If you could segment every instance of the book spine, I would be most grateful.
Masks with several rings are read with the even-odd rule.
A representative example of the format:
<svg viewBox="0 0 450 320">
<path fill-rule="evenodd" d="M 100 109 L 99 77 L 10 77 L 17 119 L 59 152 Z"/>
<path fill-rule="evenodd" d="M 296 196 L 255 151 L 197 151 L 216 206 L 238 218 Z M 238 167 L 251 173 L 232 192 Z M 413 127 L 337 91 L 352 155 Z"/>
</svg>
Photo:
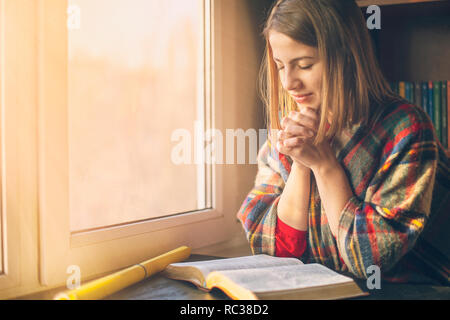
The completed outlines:
<svg viewBox="0 0 450 320">
<path fill-rule="evenodd" d="M 421 106 L 422 97 L 421 96 L 421 87 L 420 82 L 416 81 L 414 83 L 414 104 L 418 106 Z"/>
<path fill-rule="evenodd" d="M 401 97 L 406 99 L 405 84 L 405 82 L 403 81 L 401 81 L 397 84 L 399 84 L 399 94 Z"/>
<path fill-rule="evenodd" d="M 413 82 L 409 82 L 410 92 L 410 101 L 413 105 L 414 101 L 414 84 Z"/>
<path fill-rule="evenodd" d="M 411 94 L 411 83 L 406 81 L 405 82 L 405 96 L 407 100 L 411 103 L 412 103 Z"/>
<path fill-rule="evenodd" d="M 428 81 L 428 108 L 431 120 L 432 120 L 433 124 L 435 123 L 434 118 L 434 112 L 433 95 L 433 83 L 432 81 Z"/>
<path fill-rule="evenodd" d="M 431 117 L 428 111 L 428 88 L 426 83 L 424 82 L 422 82 L 421 85 L 421 93 L 422 99 L 421 104 L 422 102 L 422 107 L 429 116 Z"/>
<path fill-rule="evenodd" d="M 413 105 L 414 103 L 414 84 L 413 82 L 409 82 L 410 97 L 410 101 Z"/>
<path fill-rule="evenodd" d="M 450 80 L 448 80 L 447 83 L 447 133 L 448 131 L 447 144 L 448 144 L 447 147 L 448 149 L 450 146 Z"/>
<path fill-rule="evenodd" d="M 442 121 L 441 114 L 441 82 L 439 81 L 433 81 L 433 100 L 435 125 L 437 137 L 442 144 L 441 125 Z"/>
<path fill-rule="evenodd" d="M 448 119 L 447 106 L 448 101 L 447 100 L 447 81 L 442 81 L 441 94 L 441 105 L 442 129 L 441 127 L 442 142 L 445 148 L 448 148 L 448 128 L 447 123 Z"/>
</svg>

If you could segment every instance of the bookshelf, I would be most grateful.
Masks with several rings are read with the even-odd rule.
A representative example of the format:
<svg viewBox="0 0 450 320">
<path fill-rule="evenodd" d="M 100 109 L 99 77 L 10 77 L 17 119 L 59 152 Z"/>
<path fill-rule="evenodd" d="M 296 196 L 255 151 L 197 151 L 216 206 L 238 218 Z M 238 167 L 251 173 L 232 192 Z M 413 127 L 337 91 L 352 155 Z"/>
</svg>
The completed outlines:
<svg viewBox="0 0 450 320">
<path fill-rule="evenodd" d="M 450 80 L 450 0 L 356 0 L 367 18 L 366 7 L 370 5 L 378 5 L 381 9 L 381 30 L 370 30 L 381 67 L 389 82 L 409 81 L 413 82 L 420 81 L 439 81 Z M 447 156 L 450 157 L 450 146 L 446 151 Z"/>
</svg>

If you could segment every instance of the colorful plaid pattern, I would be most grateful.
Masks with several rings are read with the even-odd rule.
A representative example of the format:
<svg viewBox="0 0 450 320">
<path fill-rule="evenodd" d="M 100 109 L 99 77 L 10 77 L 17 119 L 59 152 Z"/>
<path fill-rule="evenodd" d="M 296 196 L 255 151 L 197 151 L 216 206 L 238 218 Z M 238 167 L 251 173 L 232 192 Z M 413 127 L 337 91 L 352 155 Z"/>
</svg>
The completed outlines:
<svg viewBox="0 0 450 320">
<path fill-rule="evenodd" d="M 342 211 L 337 238 L 332 235 L 313 175 L 311 175 L 311 185 L 308 230 L 308 247 L 301 259 L 307 263 L 318 262 L 339 272 L 349 272 L 359 278 L 368 278 L 367 268 L 372 265 L 380 267 L 383 278 L 392 281 L 409 282 L 430 280 L 448 285 L 450 272 L 449 228 L 450 214 L 450 162 L 437 139 L 431 120 L 421 108 L 405 103 L 396 103 L 383 110 L 379 122 L 369 131 L 359 124 L 334 139 L 332 145 L 338 159 L 346 173 L 354 194 Z M 277 217 L 277 205 L 290 172 L 292 161 L 289 157 L 279 153 L 268 139 L 258 152 L 258 171 L 253 188 L 244 201 L 238 213 L 254 254 L 261 253 L 275 255 L 275 232 Z"/>
</svg>

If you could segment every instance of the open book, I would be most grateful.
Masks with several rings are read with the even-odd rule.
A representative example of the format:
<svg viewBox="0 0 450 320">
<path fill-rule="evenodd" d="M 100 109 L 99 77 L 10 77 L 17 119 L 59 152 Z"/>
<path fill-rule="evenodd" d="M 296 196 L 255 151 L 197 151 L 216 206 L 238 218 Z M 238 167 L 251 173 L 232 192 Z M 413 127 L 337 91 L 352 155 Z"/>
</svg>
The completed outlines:
<svg viewBox="0 0 450 320">
<path fill-rule="evenodd" d="M 303 264 L 300 260 L 293 258 L 280 258 L 262 254 L 258 255 L 205 261 L 176 263 L 171 264 L 162 272 L 167 278 L 189 281 L 193 283 L 199 288 L 208 291 L 215 287 L 220 289 L 232 299 L 252 300 L 262 299 L 339 299 L 367 295 L 367 293 L 361 290 L 352 278 L 340 274 L 320 264 Z"/>
</svg>

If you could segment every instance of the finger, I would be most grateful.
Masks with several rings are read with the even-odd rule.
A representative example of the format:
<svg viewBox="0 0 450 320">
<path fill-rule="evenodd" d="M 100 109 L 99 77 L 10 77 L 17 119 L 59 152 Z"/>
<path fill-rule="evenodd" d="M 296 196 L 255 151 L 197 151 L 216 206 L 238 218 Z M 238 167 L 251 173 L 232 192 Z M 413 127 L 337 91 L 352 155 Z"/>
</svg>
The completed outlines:
<svg viewBox="0 0 450 320">
<path fill-rule="evenodd" d="M 319 111 L 315 109 L 309 107 L 305 107 L 300 110 L 300 114 L 304 115 L 313 119 L 319 120 Z"/>
<path fill-rule="evenodd" d="M 315 131 L 317 131 L 318 126 L 319 124 L 319 120 L 317 116 L 312 116 L 309 114 L 300 113 L 296 113 L 295 115 L 294 113 L 291 119 L 299 124 L 309 128 Z"/>
<path fill-rule="evenodd" d="M 302 121 L 300 117 L 293 116 L 295 115 L 295 112 L 291 112 L 289 115 L 283 118 L 282 119 L 280 123 L 283 131 L 284 130 L 285 130 L 287 126 L 292 125 L 298 125 L 302 124 L 301 121 Z"/>
<path fill-rule="evenodd" d="M 280 134 L 279 137 L 284 139 L 295 136 L 301 136 L 310 138 L 314 136 L 317 132 L 316 128 L 312 129 L 293 120 L 289 118 L 285 118 L 284 123 L 285 127 Z"/>
<path fill-rule="evenodd" d="M 293 137 L 295 138 L 291 138 L 284 140 L 284 146 L 287 147 L 291 148 L 298 147 L 302 145 L 303 145 L 304 141 L 302 138 L 298 137 Z"/>
<path fill-rule="evenodd" d="M 288 116 L 293 116 L 291 117 L 295 120 L 296 118 L 297 120 L 302 117 L 305 118 L 305 117 L 308 118 L 318 121 L 320 117 L 319 116 L 319 112 L 316 110 L 309 107 L 305 107 L 298 111 L 291 111 Z"/>
<path fill-rule="evenodd" d="M 281 138 L 281 136 L 283 132 L 283 130 L 277 130 L 276 137 L 277 135 L 277 140 L 280 140 Z"/>
<path fill-rule="evenodd" d="M 285 130 L 289 126 L 296 126 L 300 125 L 299 121 L 292 119 L 293 118 L 289 116 L 284 118 L 283 119 L 281 125 L 282 125 L 282 129 Z"/>
<path fill-rule="evenodd" d="M 284 130 L 282 135 L 283 139 L 286 139 L 291 137 L 298 136 L 310 138 L 314 136 L 316 132 L 313 130 L 306 127 L 302 125 L 288 125 L 285 130 Z"/>
<path fill-rule="evenodd" d="M 318 119 L 316 118 L 312 118 L 308 115 L 302 114 L 297 112 L 293 112 L 288 116 L 284 122 L 285 129 L 291 125 L 301 125 L 315 132 L 317 132 L 318 124 Z"/>
<path fill-rule="evenodd" d="M 278 138 L 281 142 L 282 141 L 289 138 L 294 137 L 295 135 L 285 130 L 281 130 L 279 133 Z"/>
<path fill-rule="evenodd" d="M 292 149 L 289 147 L 284 146 L 284 144 L 282 142 L 278 141 L 276 146 L 279 153 L 285 154 L 289 154 L 289 153 Z"/>
<path fill-rule="evenodd" d="M 277 134 L 277 142 L 281 143 L 282 146 L 284 146 L 284 140 L 292 137 L 293 136 L 283 130 L 280 130 Z"/>
<path fill-rule="evenodd" d="M 280 123 L 282 130 L 284 130 L 291 120 L 290 121 L 289 117 L 283 117 Z"/>
</svg>

